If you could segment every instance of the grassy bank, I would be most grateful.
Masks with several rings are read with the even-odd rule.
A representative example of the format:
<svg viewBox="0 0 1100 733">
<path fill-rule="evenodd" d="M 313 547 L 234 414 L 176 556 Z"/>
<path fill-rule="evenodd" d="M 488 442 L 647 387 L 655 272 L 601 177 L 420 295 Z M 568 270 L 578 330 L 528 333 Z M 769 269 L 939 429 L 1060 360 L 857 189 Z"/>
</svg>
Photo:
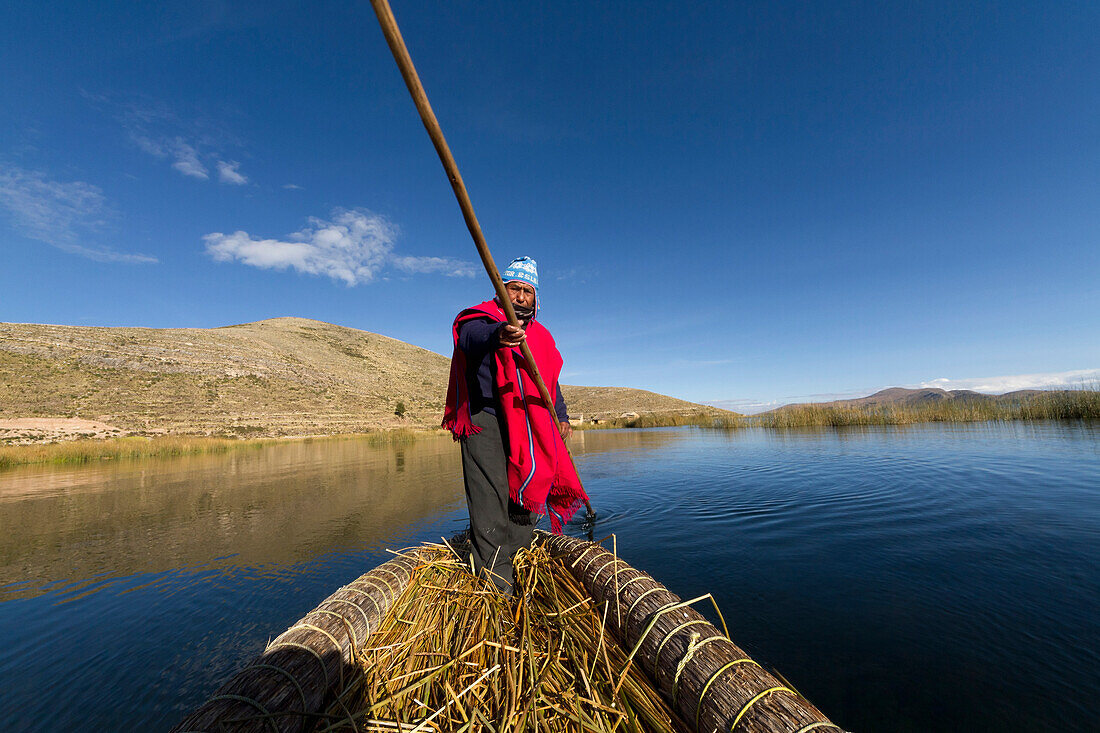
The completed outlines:
<svg viewBox="0 0 1100 733">
<path fill-rule="evenodd" d="M 423 431 L 401 428 L 393 430 L 356 434 L 317 437 L 241 439 L 197 436 L 124 437 L 99 440 L 78 440 L 59 443 L 11 446 L 0 446 L 0 469 L 27 464 L 76 464 L 107 460 L 120 460 L 224 453 L 249 450 L 290 442 L 306 442 L 341 440 L 357 440 L 378 445 L 409 443 L 422 435 L 439 435 L 441 431 Z"/>
<path fill-rule="evenodd" d="M 829 427 L 878 425 L 901 425 L 934 422 L 966 422 L 1075 419 L 1100 419 L 1100 390 L 1070 390 L 1031 395 L 1011 401 L 987 401 L 949 400 L 919 405 L 848 406 L 807 404 L 795 406 L 767 414 L 720 422 L 715 426 L 726 428 L 757 427 L 782 428 L 822 426 Z"/>
</svg>

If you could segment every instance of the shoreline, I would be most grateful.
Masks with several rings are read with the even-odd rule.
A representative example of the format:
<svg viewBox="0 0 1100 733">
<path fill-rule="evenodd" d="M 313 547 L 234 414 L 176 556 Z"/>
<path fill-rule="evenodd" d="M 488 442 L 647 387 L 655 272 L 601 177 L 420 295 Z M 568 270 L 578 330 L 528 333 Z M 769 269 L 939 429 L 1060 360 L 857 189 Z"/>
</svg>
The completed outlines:
<svg viewBox="0 0 1100 733">
<path fill-rule="evenodd" d="M 422 429 L 398 427 L 362 433 L 312 435 L 260 438 L 234 438 L 193 435 L 128 436 L 16 445 L 0 445 L 0 471 L 18 466 L 51 464 L 56 465 L 79 464 L 113 460 L 124 460 L 224 453 L 257 449 L 285 443 L 358 440 L 377 445 L 410 443 L 423 437 L 446 434 L 442 429 Z"/>
<path fill-rule="evenodd" d="M 1069 390 L 1035 394 L 1009 402 L 998 402 L 951 400 L 914 405 L 821 405 L 809 404 L 797 405 L 743 419 L 744 426 L 780 428 L 797 427 L 834 427 L 880 425 L 906 425 L 924 423 L 955 423 L 1100 419 L 1100 390 Z"/>
<path fill-rule="evenodd" d="M 691 415 L 649 415 L 604 420 L 597 424 L 586 423 L 573 426 L 579 430 L 691 426 L 730 430 L 749 428 L 769 428 L 834 427 L 936 423 L 955 423 L 1100 419 L 1100 390 L 1069 390 L 1032 395 L 1010 403 L 987 402 L 947 401 L 915 405 L 856 405 L 810 404 L 794 405 L 767 413 L 736 417 L 716 417 L 702 412 Z"/>
<path fill-rule="evenodd" d="M 689 426 L 721 430 L 756 428 L 782 429 L 811 427 L 894 426 L 928 423 L 960 423 L 1100 419 L 1100 390 L 1080 390 L 1037 395 L 1009 404 L 960 402 L 951 401 L 913 406 L 897 405 L 873 406 L 799 405 L 762 415 L 733 417 L 720 417 L 702 412 L 686 415 L 653 414 L 574 424 L 575 430 L 636 429 Z M 246 438 L 216 437 L 192 434 L 168 434 L 153 436 L 109 436 L 62 441 L 0 445 L 0 470 L 22 465 L 43 464 L 78 464 L 102 461 L 209 454 L 255 449 L 283 443 L 343 440 L 362 440 L 379 445 L 407 443 L 423 437 L 446 435 L 441 428 L 400 426 L 357 433 Z"/>
</svg>

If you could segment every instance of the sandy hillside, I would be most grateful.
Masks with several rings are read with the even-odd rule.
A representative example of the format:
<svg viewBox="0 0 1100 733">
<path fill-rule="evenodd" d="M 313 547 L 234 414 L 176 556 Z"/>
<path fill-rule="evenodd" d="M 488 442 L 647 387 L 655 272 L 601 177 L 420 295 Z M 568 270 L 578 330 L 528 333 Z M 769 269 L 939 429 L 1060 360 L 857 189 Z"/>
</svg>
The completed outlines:
<svg viewBox="0 0 1100 733">
<path fill-rule="evenodd" d="M 42 440 L 90 434 L 101 435 L 166 432 L 250 436 L 346 433 L 386 427 L 437 425 L 443 408 L 449 360 L 436 353 L 377 334 L 301 318 L 278 318 L 258 322 L 212 329 L 109 328 L 0 323 L 0 441 L 39 430 L 10 420 L 59 418 L 96 423 L 54 423 L 54 428 L 40 428 Z M 685 413 L 717 410 L 645 391 L 623 388 L 562 386 L 572 413 L 605 417 L 627 413 Z M 403 419 L 394 414 L 399 402 L 406 408 Z"/>
</svg>

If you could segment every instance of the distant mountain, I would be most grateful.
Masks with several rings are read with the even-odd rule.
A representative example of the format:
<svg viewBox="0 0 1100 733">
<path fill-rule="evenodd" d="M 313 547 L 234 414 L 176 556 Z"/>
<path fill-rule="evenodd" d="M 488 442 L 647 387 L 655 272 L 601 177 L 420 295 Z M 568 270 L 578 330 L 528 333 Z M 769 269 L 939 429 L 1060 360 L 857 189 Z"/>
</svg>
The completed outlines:
<svg viewBox="0 0 1100 733">
<path fill-rule="evenodd" d="M 915 389 L 896 387 L 884 389 L 866 397 L 811 404 L 820 407 L 830 406 L 837 407 L 871 407 L 894 406 L 915 407 L 928 404 L 950 401 L 969 403 L 1004 403 L 1017 402 L 1023 398 L 1040 393 L 1040 390 L 1020 390 L 999 395 L 984 394 L 968 390 L 952 390 L 948 391 L 936 388 L 919 388 Z M 803 406 L 808 403 L 798 403 L 781 407 L 764 414 L 781 412 Z"/>
<path fill-rule="evenodd" d="M 102 422 L 126 432 L 206 433 L 251 436 L 347 433 L 397 426 L 437 426 L 441 420 L 450 359 L 401 341 L 373 333 L 302 318 L 277 318 L 257 322 L 211 329 L 112 328 L 0 323 L 0 419 L 62 417 Z M 730 413 L 642 390 L 611 387 L 562 386 L 571 414 L 606 417 L 628 413 Z M 399 402 L 405 410 L 403 419 L 395 414 Z"/>
</svg>

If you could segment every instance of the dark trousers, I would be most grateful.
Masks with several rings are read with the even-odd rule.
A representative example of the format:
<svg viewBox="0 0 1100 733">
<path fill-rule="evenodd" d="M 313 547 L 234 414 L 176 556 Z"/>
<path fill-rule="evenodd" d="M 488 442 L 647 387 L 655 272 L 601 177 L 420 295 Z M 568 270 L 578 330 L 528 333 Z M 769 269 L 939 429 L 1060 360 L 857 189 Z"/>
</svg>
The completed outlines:
<svg viewBox="0 0 1100 733">
<path fill-rule="evenodd" d="M 519 549 L 529 547 L 533 538 L 534 516 L 510 500 L 507 476 L 507 459 L 500 425 L 496 416 L 483 412 L 473 415 L 473 422 L 481 431 L 462 440 L 462 458 L 465 488 L 469 511 L 471 528 L 470 535 L 471 555 L 475 571 L 481 573 L 486 572 L 500 591 L 509 595 L 514 577 L 512 559 Z"/>
</svg>

